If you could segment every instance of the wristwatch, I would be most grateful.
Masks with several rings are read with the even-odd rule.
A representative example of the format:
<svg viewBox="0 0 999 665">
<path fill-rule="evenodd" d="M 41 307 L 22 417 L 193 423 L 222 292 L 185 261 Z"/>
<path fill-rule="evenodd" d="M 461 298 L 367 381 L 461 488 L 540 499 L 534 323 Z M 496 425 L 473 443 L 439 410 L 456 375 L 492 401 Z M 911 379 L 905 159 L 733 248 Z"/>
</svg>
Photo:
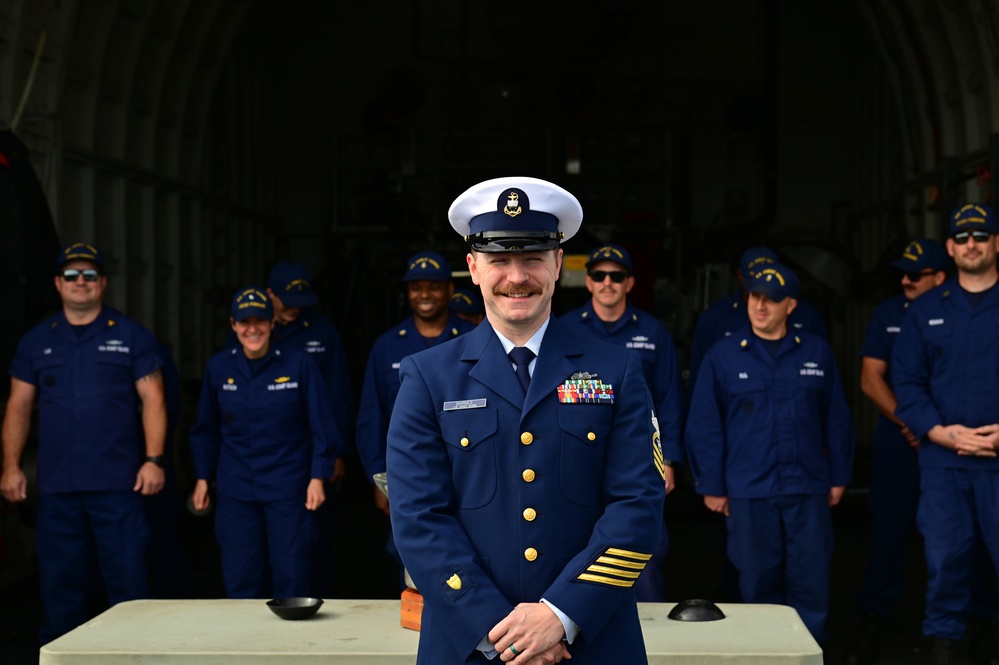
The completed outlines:
<svg viewBox="0 0 999 665">
<path fill-rule="evenodd" d="M 151 462 L 157 465 L 162 468 L 166 467 L 165 466 L 165 458 L 161 454 L 156 456 L 146 456 L 145 462 Z"/>
</svg>

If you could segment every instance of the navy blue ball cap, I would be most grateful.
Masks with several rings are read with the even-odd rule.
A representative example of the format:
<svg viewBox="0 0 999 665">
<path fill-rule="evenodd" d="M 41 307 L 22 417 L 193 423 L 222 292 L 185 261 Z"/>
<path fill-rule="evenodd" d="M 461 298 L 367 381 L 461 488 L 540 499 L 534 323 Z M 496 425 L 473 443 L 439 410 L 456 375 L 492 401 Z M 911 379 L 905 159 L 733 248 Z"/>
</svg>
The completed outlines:
<svg viewBox="0 0 999 665">
<path fill-rule="evenodd" d="M 778 262 L 778 258 L 775 251 L 765 246 L 749 247 L 743 254 L 740 259 L 739 266 L 743 279 L 746 280 L 754 276 L 754 273 L 766 266 Z"/>
<path fill-rule="evenodd" d="M 600 262 L 605 261 L 610 261 L 615 262 L 622 266 L 629 273 L 633 273 L 633 264 L 630 254 L 627 249 L 621 246 L 613 244 L 609 244 L 600 247 L 592 251 L 585 265 L 587 269 Z"/>
<path fill-rule="evenodd" d="M 936 271 L 949 269 L 951 260 L 945 248 L 934 240 L 927 238 L 923 238 L 912 241 L 907 245 L 900 258 L 888 265 L 904 272 L 915 272 L 930 269 Z"/>
<path fill-rule="evenodd" d="M 999 223 L 991 207 L 987 204 L 975 203 L 969 203 L 955 209 L 950 218 L 949 235 L 964 231 L 986 230 L 990 233 L 999 233 Z"/>
<path fill-rule="evenodd" d="M 443 255 L 432 251 L 422 251 L 411 256 L 407 261 L 407 269 L 402 279 L 403 283 L 420 280 L 441 281 L 452 281 L 451 267 Z"/>
<path fill-rule="evenodd" d="M 454 311 L 469 314 L 485 314 L 484 304 L 481 295 L 477 290 L 462 287 L 456 289 L 450 300 L 450 308 Z"/>
<path fill-rule="evenodd" d="M 104 260 L 99 250 L 91 244 L 82 242 L 77 242 L 68 245 L 61 250 L 57 257 L 55 268 L 58 270 L 71 261 L 80 260 L 88 261 L 96 265 L 102 272 L 104 268 Z"/>
<path fill-rule="evenodd" d="M 273 308 L 271 300 L 263 289 L 256 287 L 247 287 L 237 291 L 233 299 L 231 309 L 231 316 L 234 321 L 241 321 L 253 317 L 268 321 L 273 319 Z"/>
<path fill-rule="evenodd" d="M 283 262 L 274 266 L 268 276 L 267 286 L 271 289 L 285 306 L 296 308 L 310 307 L 318 304 L 318 298 L 311 286 L 309 272 L 303 265 L 293 262 Z"/>
<path fill-rule="evenodd" d="M 582 221 L 582 209 L 578 200 L 569 192 L 555 184 L 531 177 L 503 177 L 482 182 L 470 188 L 456 198 L 449 209 L 448 216 L 451 225 L 471 246 L 474 251 L 492 253 L 507 252 L 546 251 L 554 249 L 577 233 Z"/>
<path fill-rule="evenodd" d="M 787 266 L 774 262 L 761 267 L 754 272 L 747 285 L 747 292 L 761 294 L 775 302 L 779 302 L 789 297 L 796 298 L 798 293 L 798 277 Z"/>
</svg>

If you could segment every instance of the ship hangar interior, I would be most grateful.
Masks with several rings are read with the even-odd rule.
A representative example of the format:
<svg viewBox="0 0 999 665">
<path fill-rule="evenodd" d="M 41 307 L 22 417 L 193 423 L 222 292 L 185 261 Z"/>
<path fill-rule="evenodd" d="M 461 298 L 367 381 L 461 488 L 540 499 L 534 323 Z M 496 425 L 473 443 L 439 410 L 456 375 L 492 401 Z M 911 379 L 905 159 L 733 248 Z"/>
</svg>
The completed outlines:
<svg viewBox="0 0 999 665">
<path fill-rule="evenodd" d="M 371 341 L 408 313 L 400 281 L 406 257 L 425 248 L 443 252 L 460 272 L 465 248 L 445 219 L 453 197 L 481 179 L 523 174 L 552 180 L 577 195 L 585 209 L 582 231 L 564 247 L 567 255 L 582 255 L 604 241 L 628 246 L 637 262 L 633 301 L 665 322 L 684 362 L 697 314 L 736 286 L 733 267 L 744 247 L 768 244 L 801 276 L 803 296 L 824 314 L 857 429 L 856 479 L 838 513 L 832 641 L 845 640 L 864 555 L 864 499 L 875 410 L 860 392 L 858 352 L 874 305 L 898 290 L 897 274 L 885 267 L 913 237 L 944 238 L 946 214 L 959 202 L 992 202 L 999 151 L 999 0 L 847 0 L 836 2 L 776 0 L 533 0 L 384 0 L 359 4 L 297 0 L 5 0 L 0 5 L 0 150 L 10 164 L 0 172 L 1 269 L 14 296 L 0 346 L 6 365 L 23 330 L 57 305 L 51 287 L 51 258 L 62 242 L 89 241 L 101 248 L 107 260 L 108 302 L 146 325 L 171 348 L 185 386 L 183 422 L 189 425 L 204 364 L 224 344 L 229 300 L 239 286 L 261 282 L 275 261 L 296 260 L 311 269 L 325 311 L 339 328 L 349 359 L 355 401 Z M 30 653 L 35 613 L 30 506 L 0 505 L 0 653 Z M 388 526 L 374 510 L 360 467 L 352 467 L 340 497 L 342 528 L 362 535 L 345 540 L 340 564 L 365 571 L 340 577 L 340 597 L 394 597 L 391 562 L 378 557 Z M 667 576 L 670 596 L 723 598 L 714 544 L 718 528 L 686 485 L 666 502 L 673 525 L 669 567 L 698 573 Z M 919 662 L 920 571 L 916 544 L 907 609 L 893 626 L 898 662 Z M 209 521 L 191 515 L 188 536 L 197 552 L 201 598 L 218 594 Z M 585 301 L 580 271 L 567 270 L 553 302 L 557 314 Z M 175 450 L 185 451 L 181 426 Z"/>
</svg>

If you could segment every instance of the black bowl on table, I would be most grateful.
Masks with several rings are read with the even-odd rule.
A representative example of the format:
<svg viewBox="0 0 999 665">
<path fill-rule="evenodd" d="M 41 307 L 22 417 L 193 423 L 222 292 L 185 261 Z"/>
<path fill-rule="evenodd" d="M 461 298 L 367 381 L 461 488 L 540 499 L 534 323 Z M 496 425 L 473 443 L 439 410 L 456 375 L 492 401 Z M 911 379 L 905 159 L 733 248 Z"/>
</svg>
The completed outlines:
<svg viewBox="0 0 999 665">
<path fill-rule="evenodd" d="M 712 602 L 705 599 L 691 599 L 679 602 L 668 614 L 669 619 L 681 621 L 711 621 L 725 619 L 725 614 Z"/>
<path fill-rule="evenodd" d="M 273 613 L 285 620 L 299 620 L 308 618 L 315 614 L 323 603 L 323 599 L 307 597 L 291 597 L 293 598 L 274 599 L 267 602 L 267 605 Z"/>
</svg>

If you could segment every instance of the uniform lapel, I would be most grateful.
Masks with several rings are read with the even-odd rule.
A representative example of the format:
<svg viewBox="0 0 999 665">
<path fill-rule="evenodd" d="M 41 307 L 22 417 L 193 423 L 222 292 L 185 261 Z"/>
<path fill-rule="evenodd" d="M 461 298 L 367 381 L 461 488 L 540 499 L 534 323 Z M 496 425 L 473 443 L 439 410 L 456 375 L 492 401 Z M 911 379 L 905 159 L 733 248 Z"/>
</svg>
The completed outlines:
<svg viewBox="0 0 999 665">
<path fill-rule="evenodd" d="M 541 349 L 526 398 L 510 362 L 488 320 L 466 335 L 468 341 L 461 360 L 476 362 L 469 373 L 470 377 L 480 382 L 526 413 L 547 397 L 551 396 L 561 384 L 579 369 L 570 358 L 582 354 L 576 338 L 553 316 L 542 342 Z"/>
<path fill-rule="evenodd" d="M 510 362 L 503 350 L 503 346 L 489 323 L 485 320 L 483 324 L 466 334 L 468 341 L 462 356 L 462 360 L 475 362 L 469 373 L 469 377 L 479 382 L 518 408 L 522 408 L 524 403 L 524 393 Z"/>
</svg>

